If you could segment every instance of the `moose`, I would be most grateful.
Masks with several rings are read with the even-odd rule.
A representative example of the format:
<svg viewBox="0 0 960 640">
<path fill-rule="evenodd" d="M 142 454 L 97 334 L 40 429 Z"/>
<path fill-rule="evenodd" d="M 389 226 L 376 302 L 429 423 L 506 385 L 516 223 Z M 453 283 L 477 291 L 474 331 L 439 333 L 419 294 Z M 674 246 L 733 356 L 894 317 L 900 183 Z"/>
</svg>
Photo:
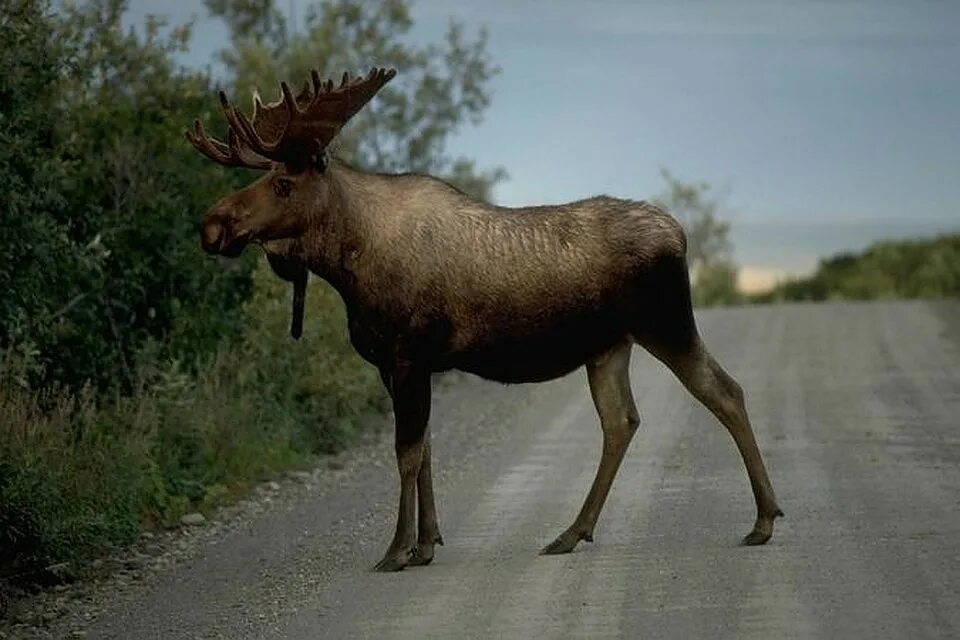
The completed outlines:
<svg viewBox="0 0 960 640">
<path fill-rule="evenodd" d="M 570 553 L 582 539 L 589 542 L 619 465 L 640 422 L 631 391 L 628 367 L 634 343 L 662 361 L 731 434 L 745 465 L 757 508 L 755 525 L 742 544 L 760 545 L 771 539 L 775 517 L 782 516 L 751 427 L 740 387 L 711 356 L 699 336 L 692 309 L 684 230 L 676 220 L 652 203 L 601 196 L 561 205 L 506 208 L 478 201 L 437 178 L 414 174 L 389 175 L 360 171 L 326 152 L 341 128 L 397 73 L 392 69 L 374 68 L 364 76 L 344 75 L 338 84 L 315 71 L 296 96 L 284 81 L 277 102 L 265 104 L 255 91 L 251 118 L 219 94 L 228 129 L 225 142 L 208 135 L 199 119 L 186 135 L 191 145 L 221 165 L 265 170 L 265 176 L 212 205 L 201 223 L 201 246 L 209 253 L 236 258 L 251 242 L 260 245 L 278 276 L 294 285 L 292 335 L 300 337 L 308 272 L 323 278 L 339 293 L 346 307 L 350 341 L 360 356 L 377 368 L 392 402 L 395 418 L 395 453 L 401 482 L 395 534 L 375 570 L 392 571 L 432 562 L 436 545 L 442 545 L 431 477 L 430 413 L 432 373 L 456 369 L 504 383 L 545 382 L 584 366 L 602 431 L 602 454 L 594 480 L 579 515 L 541 554 Z"/>
</svg>

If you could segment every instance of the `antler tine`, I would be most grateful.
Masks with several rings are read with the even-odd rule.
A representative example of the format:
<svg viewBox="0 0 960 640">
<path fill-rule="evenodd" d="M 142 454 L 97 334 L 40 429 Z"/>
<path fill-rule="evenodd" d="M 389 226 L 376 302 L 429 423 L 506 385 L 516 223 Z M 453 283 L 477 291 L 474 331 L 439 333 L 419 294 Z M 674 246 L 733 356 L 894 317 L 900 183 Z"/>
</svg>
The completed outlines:
<svg viewBox="0 0 960 640">
<path fill-rule="evenodd" d="M 286 82 L 282 81 L 280 84 L 283 101 L 288 113 L 289 118 L 293 118 L 295 114 L 300 111 L 295 99 L 289 86 Z"/>
<path fill-rule="evenodd" d="M 232 155 L 245 166 L 253 168 L 267 169 L 271 167 L 271 162 L 267 158 L 249 159 L 243 157 L 244 153 L 244 149 L 241 145 L 241 140 L 235 131 L 231 128 L 228 133 L 228 146 Z"/>
<path fill-rule="evenodd" d="M 232 105 L 229 101 L 224 91 L 219 91 L 219 95 L 221 110 L 228 122 L 229 127 L 236 135 L 242 139 L 245 144 L 251 148 L 253 152 L 266 158 L 269 158 L 269 150 L 266 145 L 257 134 L 250 123 L 238 108 Z"/>
<path fill-rule="evenodd" d="M 221 148 L 215 145 L 206 133 L 200 119 L 194 119 L 194 132 L 185 131 L 187 140 L 199 151 L 214 161 L 225 164 L 228 158 Z"/>
<path fill-rule="evenodd" d="M 227 144 L 232 154 L 239 156 L 241 152 L 240 145 L 240 140 L 235 131 L 231 127 L 228 132 Z"/>
<path fill-rule="evenodd" d="M 244 167 L 258 169 L 270 168 L 270 162 L 264 158 L 256 158 L 244 157 L 244 153 L 234 132 L 230 129 L 228 135 L 228 143 L 226 144 L 208 135 L 205 130 L 201 121 L 197 118 L 194 122 L 194 132 L 186 131 L 186 137 L 193 146 L 207 157 L 222 165 Z"/>
<path fill-rule="evenodd" d="M 225 92 L 221 89 L 218 93 L 221 111 L 229 121 L 229 115 L 233 108 L 228 99 Z"/>
<path fill-rule="evenodd" d="M 229 101 L 224 91 L 220 90 L 218 93 L 221 110 L 228 123 L 230 130 L 237 132 L 238 135 L 242 130 L 235 116 L 237 110 Z M 252 148 L 255 152 L 260 153 L 260 149 Z M 244 142 L 249 143 L 245 136 Z"/>
<path fill-rule="evenodd" d="M 270 158 L 258 135 L 254 140 L 248 135 L 244 125 L 245 117 L 242 121 L 238 116 L 242 117 L 242 113 L 230 103 L 225 92 L 221 90 L 218 93 L 221 110 L 228 123 L 229 131 L 234 140 L 228 139 L 228 144 L 219 143 L 222 147 L 229 148 L 233 157 L 238 165 L 264 169 L 271 167 Z M 259 157 L 252 159 L 243 157 L 243 151 L 240 145 L 241 142 Z M 254 97 L 255 113 L 258 107 L 259 95 L 255 93 Z M 262 101 L 259 108 L 263 109 Z"/>
<path fill-rule="evenodd" d="M 246 116 L 237 108 L 233 106 L 229 116 L 231 127 L 235 127 L 243 136 L 248 145 L 257 153 L 266 157 L 273 157 L 276 145 L 269 145 L 262 139 Z"/>
</svg>

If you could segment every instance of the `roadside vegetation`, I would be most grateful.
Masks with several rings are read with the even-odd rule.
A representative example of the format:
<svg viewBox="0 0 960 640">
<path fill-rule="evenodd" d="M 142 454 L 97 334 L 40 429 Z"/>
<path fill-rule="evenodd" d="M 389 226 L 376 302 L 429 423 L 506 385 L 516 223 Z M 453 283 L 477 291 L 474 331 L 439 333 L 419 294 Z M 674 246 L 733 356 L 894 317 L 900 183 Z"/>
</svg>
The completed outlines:
<svg viewBox="0 0 960 640">
<path fill-rule="evenodd" d="M 847 300 L 860 300 L 902 298 L 936 298 L 960 296 L 960 234 L 949 234 L 930 239 L 878 241 L 859 253 L 843 253 L 822 260 L 814 273 L 808 277 L 793 279 L 780 283 L 770 291 L 750 297 L 752 302 Z"/>
<path fill-rule="evenodd" d="M 702 307 L 738 304 L 804 301 L 940 298 L 960 296 L 960 234 L 947 234 L 932 238 L 885 240 L 874 243 L 861 252 L 846 252 L 822 259 L 814 273 L 806 277 L 790 278 L 778 283 L 768 291 L 752 294 L 741 293 L 737 286 L 738 267 L 733 258 L 733 247 L 729 237 L 730 223 L 720 215 L 721 202 L 707 182 L 683 182 L 667 171 L 662 171 L 667 187 L 655 200 L 683 223 L 688 237 L 688 261 L 693 282 L 692 293 L 695 306 Z"/>
<path fill-rule="evenodd" d="M 52 4 L 27 0 L 0 0 L 0 292 L 0 581 L 37 582 L 61 579 L 86 559 L 137 539 L 143 530 L 175 523 L 183 513 L 210 508 L 279 470 L 308 465 L 314 456 L 341 448 L 385 401 L 377 376 L 348 346 L 341 302 L 319 281 L 310 285 L 303 340 L 289 339 L 290 290 L 253 254 L 232 261 L 209 258 L 199 250 L 196 230 L 202 212 L 221 196 L 254 178 L 251 172 L 227 170 L 201 157 L 183 140 L 183 131 L 199 115 L 215 133 L 222 130 L 215 91 L 220 86 L 236 97 L 259 85 L 269 100 L 280 78 L 304 78 L 312 66 L 327 75 L 365 71 L 371 59 L 403 72 L 350 127 L 337 152 L 354 163 L 375 170 L 407 169 L 434 173 L 483 198 L 504 174 L 501 169 L 480 170 L 469 160 L 444 154 L 445 138 L 460 125 L 479 120 L 488 103 L 487 81 L 496 71 L 486 52 L 485 38 L 451 24 L 447 39 L 422 48 L 406 44 L 411 18 L 406 1 L 375 3 L 345 0 L 315 4 L 295 34 L 268 1 L 208 0 L 206 9 L 228 25 L 232 43 L 220 56 L 222 77 L 182 67 L 175 61 L 191 40 L 191 25 L 166 25 L 153 19 L 131 31 L 122 22 L 126 4 L 120 0 Z"/>
</svg>

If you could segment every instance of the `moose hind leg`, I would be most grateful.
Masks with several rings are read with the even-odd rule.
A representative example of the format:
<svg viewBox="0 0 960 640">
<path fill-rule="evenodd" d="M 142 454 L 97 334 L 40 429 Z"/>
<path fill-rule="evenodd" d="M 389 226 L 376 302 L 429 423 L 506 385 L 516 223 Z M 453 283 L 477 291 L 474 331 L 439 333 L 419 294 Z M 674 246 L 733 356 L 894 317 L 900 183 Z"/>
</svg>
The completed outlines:
<svg viewBox="0 0 960 640">
<path fill-rule="evenodd" d="M 732 436 L 744 462 L 755 499 L 758 515 L 753 529 L 741 542 L 745 545 L 762 545 L 772 537 L 775 517 L 784 516 L 778 504 L 754 435 L 745 406 L 743 391 L 738 383 L 716 362 L 698 338 L 692 341 L 690 348 L 679 352 L 661 353 L 651 350 L 656 356 L 667 364 L 691 393 L 716 416 Z"/>
<path fill-rule="evenodd" d="M 557 554 L 571 552 L 580 540 L 592 541 L 595 526 L 621 462 L 640 420 L 632 395 L 629 378 L 629 363 L 632 342 L 622 342 L 586 366 L 591 394 L 599 416 L 603 435 L 602 455 L 596 475 L 582 508 L 572 525 L 564 531 L 551 543 L 541 550 L 541 554 Z"/>
</svg>

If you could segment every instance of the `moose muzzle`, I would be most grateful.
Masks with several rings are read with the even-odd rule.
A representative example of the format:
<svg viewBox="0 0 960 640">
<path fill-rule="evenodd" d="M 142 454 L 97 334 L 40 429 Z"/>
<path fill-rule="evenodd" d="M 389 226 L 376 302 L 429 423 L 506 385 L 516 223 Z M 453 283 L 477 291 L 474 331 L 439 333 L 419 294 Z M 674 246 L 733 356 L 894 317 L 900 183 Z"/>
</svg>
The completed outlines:
<svg viewBox="0 0 960 640">
<path fill-rule="evenodd" d="M 219 254 L 226 235 L 226 230 L 222 224 L 217 220 L 208 218 L 204 220 L 201 229 L 201 245 L 204 251 L 210 254 Z"/>
<path fill-rule="evenodd" d="M 251 234 L 247 231 L 237 232 L 234 222 L 215 213 L 209 213 L 203 221 L 201 229 L 201 246 L 207 253 L 229 257 L 238 257 L 249 241 Z"/>
</svg>

